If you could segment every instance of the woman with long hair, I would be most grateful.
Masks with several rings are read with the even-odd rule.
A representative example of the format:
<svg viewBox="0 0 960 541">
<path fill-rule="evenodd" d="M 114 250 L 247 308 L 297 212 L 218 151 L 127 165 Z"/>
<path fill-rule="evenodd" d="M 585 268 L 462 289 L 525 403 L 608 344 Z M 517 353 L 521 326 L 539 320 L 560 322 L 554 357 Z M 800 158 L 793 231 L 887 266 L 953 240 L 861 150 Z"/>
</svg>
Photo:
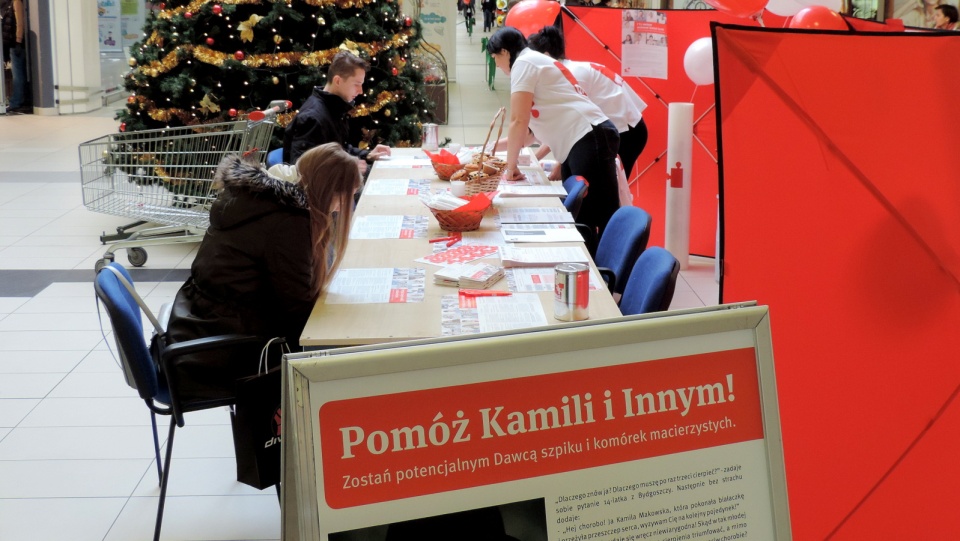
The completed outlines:
<svg viewBox="0 0 960 541">
<path fill-rule="evenodd" d="M 191 274 L 176 296 L 167 330 L 170 343 L 223 334 L 258 335 L 265 341 L 281 336 L 294 348 L 316 300 L 333 275 L 344 253 L 353 211 L 353 195 L 362 186 L 357 160 L 336 143 L 327 143 L 305 152 L 295 164 L 301 178 L 294 184 L 272 176 L 258 163 L 245 161 L 238 155 L 227 156 L 220 162 L 213 181 L 222 188 L 210 211 L 210 225 L 191 267 Z M 232 396 L 235 379 L 257 372 L 260 347 L 239 353 L 221 354 L 206 352 L 181 361 L 177 368 L 177 380 L 191 382 L 192 392 L 212 397 Z"/>
</svg>

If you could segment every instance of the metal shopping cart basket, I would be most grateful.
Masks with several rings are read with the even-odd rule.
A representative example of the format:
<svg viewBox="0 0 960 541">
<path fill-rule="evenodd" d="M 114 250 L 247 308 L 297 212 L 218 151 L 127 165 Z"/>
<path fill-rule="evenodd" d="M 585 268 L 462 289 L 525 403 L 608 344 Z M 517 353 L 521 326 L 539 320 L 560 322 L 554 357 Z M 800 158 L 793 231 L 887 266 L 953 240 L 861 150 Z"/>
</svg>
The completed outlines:
<svg viewBox="0 0 960 541">
<path fill-rule="evenodd" d="M 83 143 L 79 147 L 83 203 L 91 211 L 129 218 L 137 221 L 117 229 L 118 235 L 102 235 L 100 239 L 103 244 L 111 243 L 104 255 L 96 264 L 96 271 L 114 260 L 114 251 L 125 248 L 130 265 L 140 267 L 147 261 L 147 253 L 143 246 L 201 241 L 209 224 L 209 209 L 217 193 L 213 183 L 213 175 L 222 157 L 230 153 L 252 153 L 262 164 L 273 132 L 274 122 L 267 120 L 229 122 L 112 134 Z M 261 113 L 250 118 L 266 118 Z M 142 226 L 150 227 L 131 231 Z"/>
</svg>

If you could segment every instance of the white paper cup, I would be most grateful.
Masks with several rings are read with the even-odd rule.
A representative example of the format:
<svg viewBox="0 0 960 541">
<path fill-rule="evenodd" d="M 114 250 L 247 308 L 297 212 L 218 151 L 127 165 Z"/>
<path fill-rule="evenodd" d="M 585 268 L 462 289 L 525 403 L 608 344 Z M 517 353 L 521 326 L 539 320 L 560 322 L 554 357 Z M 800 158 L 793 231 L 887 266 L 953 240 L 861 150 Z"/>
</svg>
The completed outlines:
<svg viewBox="0 0 960 541">
<path fill-rule="evenodd" d="M 466 195 L 466 181 L 450 181 L 450 190 L 452 195 L 458 197 L 462 197 Z"/>
</svg>

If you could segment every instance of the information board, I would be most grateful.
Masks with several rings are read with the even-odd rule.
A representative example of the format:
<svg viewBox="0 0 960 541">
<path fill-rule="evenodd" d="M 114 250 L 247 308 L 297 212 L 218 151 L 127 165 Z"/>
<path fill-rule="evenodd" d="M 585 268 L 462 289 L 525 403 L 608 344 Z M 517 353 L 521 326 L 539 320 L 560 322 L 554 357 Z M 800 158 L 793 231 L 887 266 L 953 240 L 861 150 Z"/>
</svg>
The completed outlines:
<svg viewBox="0 0 960 541">
<path fill-rule="evenodd" d="M 790 533 L 767 308 L 743 304 L 513 332 L 332 350 L 288 356 L 285 362 L 283 538 L 351 541 L 426 538 L 463 539 L 466 531 L 491 539 L 530 541 L 600 539 L 787 540 Z"/>
</svg>

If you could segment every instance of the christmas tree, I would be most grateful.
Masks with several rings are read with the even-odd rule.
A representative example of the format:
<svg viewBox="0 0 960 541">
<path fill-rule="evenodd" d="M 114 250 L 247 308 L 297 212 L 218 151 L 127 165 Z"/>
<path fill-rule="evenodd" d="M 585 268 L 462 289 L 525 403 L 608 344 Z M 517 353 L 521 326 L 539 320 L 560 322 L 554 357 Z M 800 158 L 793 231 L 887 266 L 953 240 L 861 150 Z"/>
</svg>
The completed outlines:
<svg viewBox="0 0 960 541">
<path fill-rule="evenodd" d="M 325 85 L 325 67 L 339 50 L 348 49 L 371 63 L 363 95 L 357 97 L 351 128 L 363 136 L 360 147 L 382 143 L 392 146 L 412 146 L 421 143 L 421 121 L 431 121 L 433 108 L 423 90 L 423 74 L 416 51 L 420 42 L 419 21 L 401 11 L 400 0 L 173 0 L 159 3 L 159 9 L 149 13 L 142 40 L 131 47 L 130 70 L 123 85 L 130 92 L 125 109 L 118 114 L 123 132 L 241 120 L 251 111 L 263 109 L 273 100 L 289 100 L 295 109 L 277 116 L 277 125 L 284 128 L 315 87 Z"/>
</svg>

